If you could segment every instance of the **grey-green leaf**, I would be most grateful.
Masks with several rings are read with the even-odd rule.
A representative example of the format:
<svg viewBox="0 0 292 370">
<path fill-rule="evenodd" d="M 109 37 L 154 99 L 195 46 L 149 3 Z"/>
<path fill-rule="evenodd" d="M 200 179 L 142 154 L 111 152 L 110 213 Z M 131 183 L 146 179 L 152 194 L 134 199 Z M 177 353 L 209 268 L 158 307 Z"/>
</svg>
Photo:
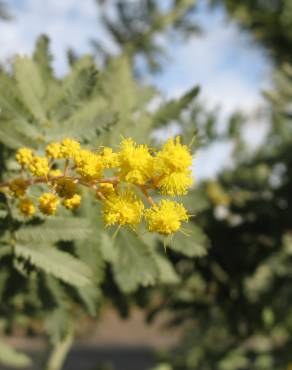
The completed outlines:
<svg viewBox="0 0 292 370">
<path fill-rule="evenodd" d="M 92 273 L 90 269 L 87 265 L 71 255 L 48 245 L 40 244 L 35 245 L 31 244 L 27 245 L 23 245 L 17 244 L 15 247 L 15 255 L 29 261 L 33 265 L 42 270 L 71 285 L 79 287 L 91 284 L 92 278 Z"/>
</svg>

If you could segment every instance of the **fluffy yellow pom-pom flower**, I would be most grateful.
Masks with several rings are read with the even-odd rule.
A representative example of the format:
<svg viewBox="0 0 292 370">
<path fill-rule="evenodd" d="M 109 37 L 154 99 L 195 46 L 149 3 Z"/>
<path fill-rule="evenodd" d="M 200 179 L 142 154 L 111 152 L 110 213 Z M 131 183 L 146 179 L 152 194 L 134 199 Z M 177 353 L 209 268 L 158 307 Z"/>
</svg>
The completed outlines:
<svg viewBox="0 0 292 370">
<path fill-rule="evenodd" d="M 49 176 L 55 177 L 62 176 L 63 174 L 63 172 L 59 169 L 52 169 L 51 171 L 50 169 Z"/>
<path fill-rule="evenodd" d="M 25 195 L 27 187 L 27 184 L 25 180 L 21 178 L 17 178 L 17 179 L 12 180 L 9 185 L 9 188 L 11 195 L 16 197 L 19 198 Z"/>
<path fill-rule="evenodd" d="M 189 217 L 186 210 L 183 205 L 169 200 L 161 200 L 159 204 L 151 208 L 144 211 L 145 217 L 148 222 L 148 227 L 149 231 L 153 232 L 157 232 L 163 235 L 169 235 L 178 231 L 181 226 L 181 221 L 188 221 Z"/>
<path fill-rule="evenodd" d="M 166 195 L 174 196 L 179 195 L 185 195 L 190 187 L 192 185 L 193 181 L 190 170 L 186 170 L 182 172 L 174 172 L 168 175 L 166 175 L 159 179 L 156 185 L 160 190 L 161 194 Z"/>
<path fill-rule="evenodd" d="M 98 179 L 102 176 L 103 164 L 100 156 L 88 150 L 84 149 L 81 149 L 75 157 L 76 170 L 81 176 L 85 178 L 85 180 L 94 180 Z"/>
<path fill-rule="evenodd" d="M 68 199 L 63 200 L 62 204 L 63 204 L 65 208 L 70 209 L 75 209 L 79 207 L 81 202 L 81 196 L 77 194 L 75 194 L 70 198 L 66 198 Z"/>
<path fill-rule="evenodd" d="M 36 210 L 36 208 L 32 200 L 28 198 L 23 198 L 19 201 L 18 208 L 21 214 L 27 217 L 29 217 L 35 214 Z"/>
<path fill-rule="evenodd" d="M 179 136 L 174 139 L 169 139 L 163 146 L 161 150 L 157 154 L 155 161 L 155 167 L 156 171 L 160 174 L 169 174 L 175 172 L 182 172 L 186 170 L 191 166 L 192 162 L 192 156 L 189 148 L 185 145 L 181 144 L 181 140 Z"/>
<path fill-rule="evenodd" d="M 121 194 L 112 194 L 104 201 L 103 206 L 103 218 L 106 226 L 117 224 L 122 225 L 137 225 L 141 220 L 143 212 L 144 206 L 143 202 L 136 196 L 134 192 L 129 190 Z"/>
<path fill-rule="evenodd" d="M 101 159 L 103 163 L 104 168 L 111 168 L 118 167 L 119 163 L 119 161 L 118 154 L 113 152 L 113 150 L 112 149 L 108 147 L 104 147 L 100 155 L 101 155 Z"/>
<path fill-rule="evenodd" d="M 46 155 L 50 158 L 57 159 L 62 158 L 61 147 L 60 143 L 54 142 L 53 142 L 48 145 L 47 144 L 46 151 Z"/>
<path fill-rule="evenodd" d="M 46 215 L 50 215 L 55 214 L 57 207 L 59 203 L 59 200 L 57 196 L 51 193 L 43 193 L 39 198 L 39 207 L 40 211 Z"/>
<path fill-rule="evenodd" d="M 115 189 L 113 185 L 114 184 L 108 183 L 102 183 L 100 184 L 99 185 L 98 190 L 102 195 L 107 196 L 111 194 L 115 193 Z"/>
<path fill-rule="evenodd" d="M 66 139 L 62 140 L 60 150 L 60 156 L 63 158 L 74 158 L 79 151 L 80 149 L 80 143 L 77 141 L 73 139 L 68 138 L 64 138 Z"/>
<path fill-rule="evenodd" d="M 38 156 L 34 156 L 30 162 L 29 165 L 29 170 L 33 175 L 41 177 L 43 176 L 47 176 L 49 172 L 49 166 L 48 159 L 45 157 Z"/>
<path fill-rule="evenodd" d="M 142 185 L 153 176 L 153 169 L 154 159 L 149 152 L 149 148 L 145 145 L 138 145 L 130 138 L 124 139 L 121 143 L 121 149 L 119 153 L 119 162 L 120 170 L 119 175 L 121 179 L 133 184 Z"/>
<path fill-rule="evenodd" d="M 33 156 L 33 153 L 31 149 L 25 147 L 18 149 L 18 150 L 15 157 L 18 163 L 22 166 L 28 165 L 30 162 Z"/>
</svg>

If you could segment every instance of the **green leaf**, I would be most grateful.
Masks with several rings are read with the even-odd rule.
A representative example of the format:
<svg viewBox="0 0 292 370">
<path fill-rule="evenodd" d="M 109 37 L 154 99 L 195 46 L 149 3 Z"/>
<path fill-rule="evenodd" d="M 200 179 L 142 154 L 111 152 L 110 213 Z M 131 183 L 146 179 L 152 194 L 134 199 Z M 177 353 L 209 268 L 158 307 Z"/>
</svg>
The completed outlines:
<svg viewBox="0 0 292 370">
<path fill-rule="evenodd" d="M 159 279 L 160 283 L 168 285 L 171 285 L 179 283 L 180 279 L 174 268 L 167 258 L 164 257 L 158 254 L 155 254 L 155 258 L 156 262 L 159 272 Z"/>
<path fill-rule="evenodd" d="M 135 291 L 140 286 L 146 286 L 153 285 L 158 278 L 158 270 L 155 259 L 153 255 L 153 251 L 136 235 L 132 232 L 126 230 L 122 230 L 116 240 L 117 256 L 113 264 L 113 270 L 115 279 L 118 285 L 123 292 L 128 293 Z"/>
<path fill-rule="evenodd" d="M 45 326 L 46 330 L 50 337 L 50 341 L 53 343 L 60 343 L 66 336 L 70 331 L 72 328 L 72 324 L 70 315 L 68 311 L 68 310 L 63 307 L 59 307 L 51 312 L 50 313 L 46 318 L 45 322 Z"/>
<path fill-rule="evenodd" d="M 101 296 L 100 285 L 104 278 L 105 263 L 103 257 L 101 250 L 100 243 L 100 236 L 98 232 L 94 232 L 89 238 L 75 243 L 75 247 L 76 253 L 80 260 L 90 267 L 92 272 L 92 285 L 86 287 L 78 288 L 77 291 L 80 298 L 91 315 L 95 316 L 100 305 L 101 300 Z"/>
<path fill-rule="evenodd" d="M 37 143 L 41 136 L 41 134 L 36 127 L 22 119 L 23 120 L 13 120 L 15 119 L 7 121 L 0 121 L 0 141 L 5 145 L 13 149 L 18 149 L 19 147 L 26 146 L 30 147 L 35 148 Z"/>
<path fill-rule="evenodd" d="M 23 101 L 31 113 L 36 119 L 42 123 L 46 122 L 47 119 L 43 104 L 45 97 L 46 90 L 43 82 L 38 68 L 35 62 L 29 58 L 25 57 L 19 57 L 19 56 L 15 59 L 14 68 L 16 81 Z"/>
<path fill-rule="evenodd" d="M 8 114 L 10 118 L 16 118 L 19 120 L 27 119 L 30 115 L 28 111 L 25 107 L 21 100 L 21 96 L 18 91 L 15 87 L 15 80 L 6 73 L 4 71 L 0 71 L 0 82 L 1 86 L 0 93 L 0 105 L 1 111 L 0 109 L 1 117 L 4 113 L 6 119 Z"/>
<path fill-rule="evenodd" d="M 102 297 L 100 289 L 95 286 L 89 285 L 85 287 L 83 287 L 78 289 L 78 294 L 81 300 L 85 306 L 88 312 L 91 316 L 96 316 L 102 300 L 101 299 Z"/>
<path fill-rule="evenodd" d="M 15 368 L 25 368 L 31 365 L 31 361 L 30 357 L 25 354 L 18 351 L 13 348 L 2 342 L 0 342 L 0 363 L 4 365 L 5 366 L 7 366 Z"/>
<path fill-rule="evenodd" d="M 52 217 L 53 218 L 48 218 L 45 222 L 37 226 L 25 226 L 18 230 L 16 234 L 17 239 L 22 241 L 29 242 L 51 242 L 53 243 L 59 241 L 81 240 L 89 236 L 92 230 L 90 223 L 86 219 L 82 218 L 78 218 Z"/>
<path fill-rule="evenodd" d="M 119 124 L 117 125 L 116 129 L 111 132 L 111 138 L 112 142 L 119 142 L 121 135 L 125 135 L 125 131 L 129 129 L 133 120 L 133 113 L 136 107 L 136 97 L 139 92 L 132 74 L 131 67 L 127 58 L 121 57 L 112 60 L 101 77 L 102 92 L 109 102 L 110 109 L 118 115 Z"/>
<path fill-rule="evenodd" d="M 100 133 L 107 130 L 116 123 L 117 119 L 116 115 L 108 111 L 108 108 L 102 110 L 102 106 L 97 99 L 94 99 L 81 106 L 80 108 L 76 109 L 74 113 L 65 120 L 63 121 L 61 125 L 54 125 L 48 132 L 47 136 L 47 140 L 51 141 L 56 140 L 60 140 L 60 138 L 68 136 L 81 140 L 85 139 L 90 140 L 97 137 Z"/>
<path fill-rule="evenodd" d="M 15 255 L 28 261 L 33 265 L 42 270 L 71 285 L 79 287 L 91 284 L 92 278 L 92 272 L 88 266 L 71 255 L 48 245 L 23 245 L 17 244 L 15 247 Z"/>
<path fill-rule="evenodd" d="M 85 56 L 75 63 L 71 71 L 62 82 L 61 86 L 56 95 L 54 100 L 52 100 L 50 110 L 52 113 L 52 119 L 60 122 L 71 116 L 75 110 L 80 108 L 85 103 L 82 104 L 82 100 L 90 98 L 92 92 L 93 92 L 96 85 L 98 72 L 97 71 L 96 66 L 92 57 L 87 55 Z"/>
<path fill-rule="evenodd" d="M 109 233 L 100 231 L 100 245 L 101 251 L 103 258 L 106 262 L 110 263 L 114 262 L 117 257 L 117 250 L 115 247 L 115 241 L 110 237 Z"/>
<path fill-rule="evenodd" d="M 187 235 L 180 233 L 176 233 L 167 246 L 173 250 L 182 254 L 188 257 L 204 257 L 207 253 L 207 239 L 199 227 L 193 224 L 191 224 L 183 230 Z"/>
</svg>

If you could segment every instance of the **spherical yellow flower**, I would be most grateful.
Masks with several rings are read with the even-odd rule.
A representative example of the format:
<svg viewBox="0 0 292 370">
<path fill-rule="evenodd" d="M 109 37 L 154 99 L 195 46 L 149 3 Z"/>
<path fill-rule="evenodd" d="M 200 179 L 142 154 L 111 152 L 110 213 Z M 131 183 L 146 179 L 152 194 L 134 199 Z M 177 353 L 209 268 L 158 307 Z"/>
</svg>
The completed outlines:
<svg viewBox="0 0 292 370">
<path fill-rule="evenodd" d="M 189 217 L 186 210 L 183 205 L 172 201 L 166 200 L 161 200 L 159 204 L 151 208 L 144 211 L 145 217 L 148 222 L 148 230 L 152 232 L 157 232 L 163 235 L 169 235 L 178 231 L 181 226 L 182 221 L 188 222 Z"/>
<path fill-rule="evenodd" d="M 66 139 L 62 140 L 60 150 L 60 154 L 62 158 L 74 158 L 78 153 L 80 149 L 80 143 L 77 141 L 73 139 L 68 138 L 64 138 Z"/>
<path fill-rule="evenodd" d="M 115 193 L 115 189 L 112 183 L 102 183 L 100 184 L 99 185 L 98 190 L 102 195 L 107 196 L 111 194 Z"/>
<path fill-rule="evenodd" d="M 94 180 L 98 179 L 102 176 L 103 164 L 101 158 L 101 156 L 94 153 L 88 150 L 84 149 L 83 149 L 78 152 L 75 157 L 76 171 L 83 177 L 87 180 Z"/>
<path fill-rule="evenodd" d="M 20 178 L 19 178 L 12 180 L 9 184 L 9 188 L 11 195 L 16 197 L 19 198 L 25 195 L 27 187 L 27 183 L 24 179 Z"/>
<path fill-rule="evenodd" d="M 104 168 L 111 168 L 118 167 L 119 165 L 119 161 L 118 154 L 113 152 L 113 150 L 109 147 L 104 147 L 100 155 L 101 155 L 101 159 L 103 163 Z"/>
<path fill-rule="evenodd" d="M 227 207 L 230 204 L 231 200 L 230 196 L 226 193 L 220 185 L 220 184 L 214 181 L 208 183 L 206 191 L 208 196 L 214 205 L 222 205 Z"/>
<path fill-rule="evenodd" d="M 70 198 L 64 199 L 63 202 L 64 207 L 66 207 L 68 209 L 75 209 L 79 207 L 81 202 L 81 196 L 77 194 L 75 194 Z"/>
<path fill-rule="evenodd" d="M 103 203 L 103 218 L 106 226 L 117 224 L 122 225 L 137 225 L 141 220 L 143 212 L 144 206 L 143 202 L 136 196 L 134 192 L 128 190 L 122 194 L 113 194 L 108 197 Z"/>
<path fill-rule="evenodd" d="M 45 157 L 38 156 L 34 156 L 30 162 L 29 165 L 29 171 L 34 175 L 40 177 L 47 176 L 49 172 L 49 166 L 48 159 Z"/>
<path fill-rule="evenodd" d="M 52 169 L 51 171 L 50 169 L 49 176 L 54 177 L 58 177 L 63 175 L 63 172 L 59 169 Z"/>
<path fill-rule="evenodd" d="M 155 167 L 156 171 L 160 174 L 169 174 L 173 172 L 183 172 L 191 167 L 192 161 L 192 156 L 189 148 L 185 145 L 181 144 L 181 140 L 179 136 L 174 139 L 169 139 L 163 146 L 161 150 L 157 154 L 155 161 Z"/>
<path fill-rule="evenodd" d="M 23 198 L 19 201 L 18 208 L 21 214 L 27 217 L 29 217 L 35 214 L 36 210 L 36 208 L 32 200 L 28 198 Z"/>
<path fill-rule="evenodd" d="M 153 175 L 154 163 L 154 159 L 149 152 L 149 148 L 145 145 L 138 145 L 130 138 L 124 139 L 121 143 L 121 149 L 118 156 L 120 169 L 119 176 L 121 179 L 129 183 L 140 185 L 145 184 Z"/>
<path fill-rule="evenodd" d="M 18 150 L 15 157 L 17 161 L 21 166 L 25 166 L 29 164 L 33 156 L 33 153 L 31 149 L 25 147 L 18 149 Z"/>
<path fill-rule="evenodd" d="M 161 177 L 158 181 L 156 185 L 159 189 L 161 193 L 161 194 L 166 195 L 174 196 L 179 195 L 185 195 L 190 187 L 192 185 L 193 181 L 190 170 L 186 170 L 182 172 L 174 172 L 168 175 Z"/>
<path fill-rule="evenodd" d="M 67 178 L 61 178 L 57 180 L 53 182 L 56 183 L 56 191 L 60 197 L 69 198 L 71 198 L 76 192 L 77 186 L 75 182 L 71 179 Z"/>
<path fill-rule="evenodd" d="M 39 198 L 39 207 L 40 211 L 46 215 L 50 215 L 55 214 L 57 207 L 59 203 L 59 200 L 57 196 L 51 193 L 43 193 Z"/>
<path fill-rule="evenodd" d="M 60 143 L 54 142 L 53 142 L 48 145 L 47 145 L 46 149 L 46 153 L 47 157 L 51 158 L 56 159 L 62 158 L 61 147 Z"/>
</svg>

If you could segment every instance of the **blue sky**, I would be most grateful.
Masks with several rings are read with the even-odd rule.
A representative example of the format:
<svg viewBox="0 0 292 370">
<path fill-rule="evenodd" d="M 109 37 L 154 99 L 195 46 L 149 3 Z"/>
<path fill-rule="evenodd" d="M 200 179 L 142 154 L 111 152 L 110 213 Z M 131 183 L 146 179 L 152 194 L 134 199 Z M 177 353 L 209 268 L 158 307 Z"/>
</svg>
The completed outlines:
<svg viewBox="0 0 292 370">
<path fill-rule="evenodd" d="M 206 8 L 206 0 L 200 0 L 200 9 L 194 17 L 203 30 L 202 36 L 193 38 L 183 42 L 177 39 L 163 40 L 168 50 L 169 58 L 165 65 L 163 73 L 151 78 L 152 82 L 164 92 L 167 97 L 174 97 L 178 96 L 191 87 L 197 84 L 201 85 L 201 98 L 208 107 L 220 106 L 223 119 L 236 109 L 241 109 L 250 114 L 262 105 L 261 90 L 269 84 L 270 68 L 265 57 L 264 51 L 252 43 L 251 37 L 239 30 L 235 23 L 227 20 L 226 13 L 220 8 L 216 8 L 212 11 Z M 89 40 L 98 34 L 114 52 L 115 48 L 111 41 L 98 22 L 98 12 L 93 0 L 11 0 L 7 2 L 14 18 L 13 22 L 0 22 L 0 61 L 8 60 L 16 53 L 26 54 L 32 52 L 35 41 L 39 34 L 45 33 L 50 36 L 55 69 L 58 75 L 65 74 L 67 67 L 65 51 L 70 47 L 81 54 L 91 51 Z M 209 152 L 198 155 L 198 172 L 204 177 L 215 172 L 219 167 L 227 161 L 231 150 L 226 146 Z M 251 137 L 261 138 L 260 131 L 265 132 L 259 121 L 251 120 L 249 130 Z M 216 155 L 216 161 L 212 160 Z"/>
</svg>

